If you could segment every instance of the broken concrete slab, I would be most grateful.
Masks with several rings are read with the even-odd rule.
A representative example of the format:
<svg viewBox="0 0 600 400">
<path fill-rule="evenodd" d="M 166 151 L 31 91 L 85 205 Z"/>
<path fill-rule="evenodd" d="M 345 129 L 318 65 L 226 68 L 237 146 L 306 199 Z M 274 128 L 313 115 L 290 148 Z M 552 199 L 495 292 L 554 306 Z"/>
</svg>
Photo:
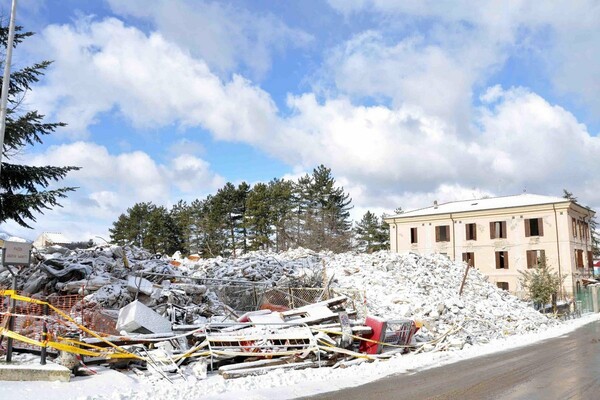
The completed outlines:
<svg viewBox="0 0 600 400">
<path fill-rule="evenodd" d="M 0 360 L 0 381 L 55 381 L 68 382 L 70 381 L 71 371 L 67 368 L 57 364 L 51 363 L 44 365 L 30 363 L 12 362 L 8 363 Z"/>
<path fill-rule="evenodd" d="M 167 333 L 172 331 L 171 326 L 171 322 L 142 303 L 136 300 L 120 309 L 117 324 L 117 330 L 119 331 L 123 330 L 127 332 L 142 333 Z"/>
<path fill-rule="evenodd" d="M 134 293 L 138 291 L 143 293 L 147 295 L 151 295 L 154 289 L 153 283 L 143 277 L 135 276 L 127 276 L 127 289 Z"/>
</svg>

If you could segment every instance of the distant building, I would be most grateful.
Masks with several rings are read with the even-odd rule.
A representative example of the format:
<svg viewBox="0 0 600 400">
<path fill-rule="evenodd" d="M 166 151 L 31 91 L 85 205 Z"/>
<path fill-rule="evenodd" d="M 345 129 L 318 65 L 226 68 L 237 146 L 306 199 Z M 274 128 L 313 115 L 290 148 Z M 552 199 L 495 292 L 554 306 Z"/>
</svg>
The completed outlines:
<svg viewBox="0 0 600 400">
<path fill-rule="evenodd" d="M 450 202 L 403 213 L 385 218 L 390 227 L 390 242 L 391 250 L 398 253 L 413 252 L 421 254 L 443 253 L 453 260 L 462 260 L 477 268 L 499 287 L 519 295 L 524 293 L 519 281 L 519 271 L 534 267 L 540 263 L 544 263 L 565 278 L 563 286 L 565 294 L 572 294 L 578 290 L 583 280 L 593 274 L 593 256 L 589 222 L 596 212 L 568 199 L 530 194 Z"/>
<path fill-rule="evenodd" d="M 51 246 L 56 245 L 64 246 L 72 242 L 66 238 L 62 233 L 44 232 L 33 242 L 33 246 L 39 249 Z"/>
</svg>

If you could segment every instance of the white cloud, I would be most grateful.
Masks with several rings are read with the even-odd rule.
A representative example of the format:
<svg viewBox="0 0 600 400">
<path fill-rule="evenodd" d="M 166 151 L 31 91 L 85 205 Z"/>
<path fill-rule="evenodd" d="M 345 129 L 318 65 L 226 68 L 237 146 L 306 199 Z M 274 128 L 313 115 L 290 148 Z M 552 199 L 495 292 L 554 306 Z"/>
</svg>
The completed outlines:
<svg viewBox="0 0 600 400">
<path fill-rule="evenodd" d="M 405 38 L 396 43 L 386 41 L 383 35 L 373 32 L 357 35 L 331 52 L 326 69 L 331 75 L 337 89 L 333 95 L 318 98 L 314 93 L 290 94 L 286 103 L 288 115 L 283 117 L 269 94 L 239 74 L 223 80 L 204 62 L 158 33 L 146 34 L 115 19 L 99 21 L 81 20 L 78 26 L 50 26 L 40 37 L 56 61 L 43 85 L 34 92 L 33 100 L 82 131 L 103 113 L 118 110 L 124 119 L 139 127 L 162 127 L 175 124 L 185 127 L 202 126 L 216 139 L 246 143 L 290 165 L 297 171 L 309 170 L 321 163 L 331 167 L 338 182 L 342 182 L 358 207 L 377 209 L 413 208 L 433 203 L 490 194 L 513 194 L 523 191 L 559 195 L 565 187 L 589 205 L 600 205 L 600 196 L 589 188 L 599 185 L 598 141 L 569 111 L 550 103 L 527 88 L 505 89 L 495 83 L 481 95 L 482 106 L 475 108 L 470 97 L 473 90 L 506 56 L 503 44 L 514 43 L 519 23 L 505 15 L 495 19 L 478 11 L 462 13 L 451 9 L 445 20 L 475 23 L 475 30 L 457 31 L 443 26 L 432 43 L 420 37 Z M 197 188 L 216 188 L 223 182 L 204 161 L 187 152 L 175 153 L 170 161 L 161 165 L 144 153 L 135 151 L 113 156 L 102 146 L 82 142 L 50 149 L 46 155 L 53 160 L 67 160 L 68 164 L 84 163 L 85 169 L 73 174 L 73 181 L 87 185 L 82 209 L 111 210 L 141 201 L 167 202 Z M 390 97 L 390 105 L 364 106 L 355 101 L 358 96 Z M 431 17 L 426 8 L 415 7 L 411 12 Z M 482 35 L 461 41 L 466 33 Z M 432 15 L 442 19 L 442 12 Z"/>
<path fill-rule="evenodd" d="M 224 83 L 212 73 L 205 62 L 193 58 L 185 51 L 164 39 L 160 34 L 154 33 L 148 36 L 135 28 L 125 26 L 121 21 L 111 18 L 98 22 L 81 19 L 76 27 L 68 25 L 50 26 L 43 32 L 36 48 L 42 49 L 56 61 L 47 74 L 43 85 L 37 87 L 27 100 L 36 108 L 54 118 L 69 123 L 68 129 L 75 138 L 96 122 L 99 115 L 116 109 L 136 127 L 151 128 L 173 124 L 188 126 L 202 125 L 213 132 L 217 138 L 231 140 L 250 140 L 270 126 L 276 109 L 268 94 L 238 75 L 234 75 L 230 81 Z"/>
<path fill-rule="evenodd" d="M 224 179 L 216 175 L 211 172 L 209 163 L 201 159 L 188 154 L 183 154 L 171 160 L 170 165 L 164 170 L 164 174 L 170 178 L 171 182 L 181 191 L 187 193 L 201 191 L 206 191 L 206 188 L 215 189 L 225 184 Z"/>
<path fill-rule="evenodd" d="M 201 198 L 215 191 L 224 184 L 224 179 L 214 172 L 206 161 L 189 155 L 183 155 L 169 160 L 164 164 L 160 164 L 146 153 L 139 151 L 111 155 L 105 147 L 84 141 L 75 143 L 49 147 L 44 153 L 22 155 L 22 162 L 33 165 L 71 165 L 84 167 L 80 170 L 71 172 L 58 186 L 71 186 L 79 188 L 59 202 L 65 207 L 58 207 L 36 217 L 37 222 L 33 223 L 34 231 L 22 228 L 13 223 L 6 223 L 3 229 L 27 237 L 35 236 L 42 231 L 56 231 L 66 233 L 72 240 L 86 240 L 95 235 L 108 236 L 108 229 L 120 214 L 137 202 L 152 202 L 158 205 L 170 206 L 174 200 L 186 197 Z"/>
<path fill-rule="evenodd" d="M 475 60 L 469 54 L 475 46 L 472 40 L 467 40 L 459 47 L 452 48 L 430 43 L 418 36 L 408 37 L 396 43 L 388 44 L 381 32 L 371 32 L 360 33 L 334 50 L 327 61 L 327 74 L 332 76 L 337 91 L 360 98 L 365 96 L 389 98 L 394 106 L 406 104 L 423 109 L 427 113 L 439 117 L 463 130 L 468 126 L 470 116 L 472 87 L 489 67 L 496 61 L 497 55 L 481 50 Z"/>
<path fill-rule="evenodd" d="M 468 58 L 458 57 L 468 71 L 482 50 L 488 52 L 483 58 L 488 62 L 488 55 L 495 55 L 495 62 L 502 62 L 507 52 L 524 52 L 529 56 L 536 56 L 543 64 L 537 66 L 537 74 L 547 74 L 558 93 L 574 94 L 594 112 L 600 107 L 600 98 L 596 95 L 600 89 L 600 82 L 597 78 L 600 73 L 600 59 L 596 56 L 600 51 L 600 8 L 595 0 L 539 2 L 520 1 L 508 2 L 501 0 L 488 1 L 483 7 L 478 0 L 467 0 L 456 2 L 441 2 L 433 0 L 414 2 L 387 0 L 329 0 L 330 6 L 347 16 L 368 12 L 380 15 L 385 23 L 393 21 L 393 25 L 402 25 L 402 21 L 416 24 L 423 31 L 429 25 L 431 38 L 448 51 L 452 51 L 457 39 L 466 45 L 458 47 L 471 54 Z M 449 41 L 446 37 L 454 30 L 457 34 Z"/>
<path fill-rule="evenodd" d="M 271 67 L 274 53 L 282 53 L 286 47 L 303 47 L 312 41 L 312 36 L 302 31 L 290 28 L 272 14 L 252 14 L 246 10 L 223 2 L 158 0 L 153 2 L 151 7 L 146 0 L 127 1 L 109 0 L 112 10 L 120 15 L 133 16 L 150 20 L 166 39 L 190 51 L 193 56 L 204 59 L 214 71 L 221 73 L 236 71 L 240 64 L 249 68 L 255 78 L 264 76 Z"/>
<path fill-rule="evenodd" d="M 341 98 L 320 103 L 310 94 L 290 98 L 289 103 L 294 110 L 294 116 L 285 121 L 284 140 L 279 140 L 279 157 L 307 168 L 322 163 L 332 168 L 333 173 L 351 195 L 357 208 L 377 206 L 392 210 L 398 206 L 419 207 L 430 203 L 434 200 L 447 201 L 486 195 L 520 193 L 524 190 L 539 194 L 560 195 L 563 188 L 582 194 L 581 201 L 590 205 L 600 205 L 600 195 L 588 189 L 600 185 L 600 179 L 595 172 L 600 170 L 600 139 L 590 135 L 585 126 L 563 108 L 549 103 L 538 95 L 522 88 L 504 90 L 499 87 L 491 87 L 487 96 L 494 103 L 481 105 L 474 123 L 479 129 L 471 136 L 459 136 L 440 119 L 406 107 L 392 109 L 380 106 L 357 106 Z"/>
</svg>

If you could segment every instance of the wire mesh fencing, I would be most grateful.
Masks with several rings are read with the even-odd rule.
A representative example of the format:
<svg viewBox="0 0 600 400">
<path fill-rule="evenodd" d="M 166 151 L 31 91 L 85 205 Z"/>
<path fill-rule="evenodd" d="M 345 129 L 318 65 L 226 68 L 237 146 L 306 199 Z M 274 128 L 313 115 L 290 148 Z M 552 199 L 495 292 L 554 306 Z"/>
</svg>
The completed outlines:
<svg viewBox="0 0 600 400">
<path fill-rule="evenodd" d="M 235 285 L 209 286 L 222 303 L 239 313 L 264 309 L 271 309 L 277 311 L 301 307 L 342 295 L 348 297 L 350 303 L 348 308 L 354 309 L 359 317 L 366 317 L 365 292 L 352 288 L 328 288 L 286 287 L 269 287 L 262 284 L 255 285 Z"/>
</svg>

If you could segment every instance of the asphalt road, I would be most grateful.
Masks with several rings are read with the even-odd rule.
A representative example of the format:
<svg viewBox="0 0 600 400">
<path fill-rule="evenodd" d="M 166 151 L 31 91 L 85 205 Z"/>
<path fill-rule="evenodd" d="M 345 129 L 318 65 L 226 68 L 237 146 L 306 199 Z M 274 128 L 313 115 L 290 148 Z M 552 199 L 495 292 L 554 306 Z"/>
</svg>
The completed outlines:
<svg viewBox="0 0 600 400">
<path fill-rule="evenodd" d="M 582 327 L 566 336 L 547 340 L 530 346 L 476 358 L 411 374 L 401 374 L 388 377 L 365 385 L 311 397 L 306 399 L 341 399 L 345 400 L 386 399 L 465 399 L 545 399 L 600 399 L 600 322 L 593 322 Z"/>
</svg>

